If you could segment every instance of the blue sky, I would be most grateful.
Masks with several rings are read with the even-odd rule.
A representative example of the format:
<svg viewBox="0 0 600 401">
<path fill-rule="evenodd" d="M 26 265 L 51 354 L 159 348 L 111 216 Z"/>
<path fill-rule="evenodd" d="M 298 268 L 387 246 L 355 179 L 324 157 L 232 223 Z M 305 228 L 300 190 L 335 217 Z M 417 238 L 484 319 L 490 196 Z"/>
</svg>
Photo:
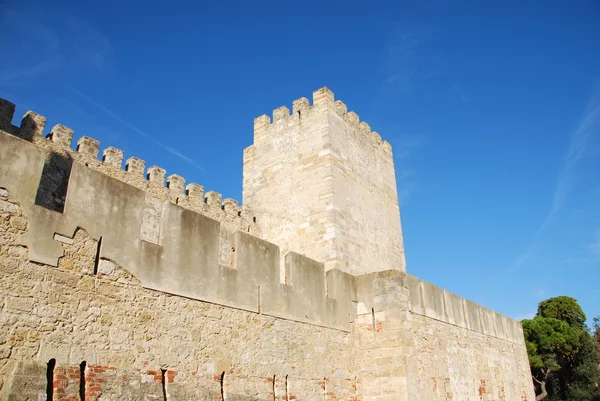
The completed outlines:
<svg viewBox="0 0 600 401">
<path fill-rule="evenodd" d="M 495 2 L 361 2 L 189 2 L 189 6 L 168 2 L 9 1 L 0 8 L 0 96 L 16 103 L 18 116 L 30 109 L 48 117 L 48 128 L 59 122 L 75 129 L 75 138 L 86 135 L 100 139 L 102 148 L 112 145 L 125 150 L 126 158 L 135 155 L 207 188 L 241 200 L 242 150 L 251 143 L 253 118 L 295 100 L 325 85 L 391 143 L 394 149 L 408 270 L 412 274 L 514 318 L 533 316 L 539 301 L 558 294 L 576 297 L 589 317 L 600 315 L 600 21 L 600 5 L 597 1 Z"/>
</svg>

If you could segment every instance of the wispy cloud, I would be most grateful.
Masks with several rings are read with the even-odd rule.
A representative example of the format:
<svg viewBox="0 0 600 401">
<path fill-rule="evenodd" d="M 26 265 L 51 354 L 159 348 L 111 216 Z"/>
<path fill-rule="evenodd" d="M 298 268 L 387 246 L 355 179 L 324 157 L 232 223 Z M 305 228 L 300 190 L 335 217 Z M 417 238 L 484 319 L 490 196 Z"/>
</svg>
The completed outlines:
<svg viewBox="0 0 600 401">
<path fill-rule="evenodd" d="M 205 173 L 206 171 L 202 166 L 197 163 L 191 158 L 183 154 L 179 151 L 157 140 L 142 130 L 126 121 L 121 117 L 95 100 L 83 93 L 70 86 L 65 84 L 65 87 L 76 95 L 85 100 L 124 126 L 139 135 L 153 143 L 157 146 L 165 150 L 181 160 L 197 168 Z"/>
<path fill-rule="evenodd" d="M 0 44 L 0 52 L 9 55 L 0 66 L 0 84 L 8 85 L 23 82 L 28 82 L 34 77 L 56 72 L 62 69 L 69 71 L 82 67 L 105 68 L 112 49 L 109 41 L 102 33 L 76 17 L 66 12 L 60 12 L 60 30 L 45 24 L 41 22 L 42 18 L 36 18 L 34 12 L 22 12 L 17 9 L 9 9 L 4 11 L 1 22 L 3 40 Z M 42 11 L 52 13 L 51 9 Z"/>
<path fill-rule="evenodd" d="M 412 85 L 415 78 L 420 75 L 425 75 L 429 74 L 428 69 L 423 62 L 423 43 L 428 36 L 428 32 L 421 28 L 413 27 L 403 24 L 399 24 L 389 33 L 389 38 L 384 50 L 382 66 L 383 80 L 383 87 L 401 92 L 407 92 Z"/>
<path fill-rule="evenodd" d="M 569 143 L 565 157 L 563 166 L 559 174 L 550 210 L 535 233 L 528 247 L 522 254 L 517 257 L 512 266 L 511 271 L 521 267 L 536 254 L 536 247 L 541 237 L 548 229 L 553 222 L 557 214 L 564 206 L 571 190 L 576 173 L 576 166 L 588 153 L 588 149 L 592 139 L 600 135 L 600 87 L 597 86 L 580 122 L 577 127 L 569 136 Z"/>
</svg>

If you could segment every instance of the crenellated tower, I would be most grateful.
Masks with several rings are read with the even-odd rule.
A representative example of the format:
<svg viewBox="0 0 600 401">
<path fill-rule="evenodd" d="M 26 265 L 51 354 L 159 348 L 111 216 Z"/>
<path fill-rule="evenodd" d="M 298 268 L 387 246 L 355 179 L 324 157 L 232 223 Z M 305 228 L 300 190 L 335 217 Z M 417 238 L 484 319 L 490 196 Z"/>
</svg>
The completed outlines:
<svg viewBox="0 0 600 401">
<path fill-rule="evenodd" d="M 345 104 L 335 100 L 333 92 L 325 87 L 313 92 L 313 105 L 304 97 L 293 102 L 292 113 L 284 106 L 273 111 L 273 121 L 265 114 L 254 120 L 254 144 L 244 150 L 243 202 L 254 210 L 261 228 L 261 237 L 280 246 L 283 252 L 294 251 L 324 263 L 327 271 L 336 268 L 355 275 L 392 269 L 405 271 L 405 258 L 391 145 L 385 141 L 353 112 L 348 112 Z"/>
</svg>

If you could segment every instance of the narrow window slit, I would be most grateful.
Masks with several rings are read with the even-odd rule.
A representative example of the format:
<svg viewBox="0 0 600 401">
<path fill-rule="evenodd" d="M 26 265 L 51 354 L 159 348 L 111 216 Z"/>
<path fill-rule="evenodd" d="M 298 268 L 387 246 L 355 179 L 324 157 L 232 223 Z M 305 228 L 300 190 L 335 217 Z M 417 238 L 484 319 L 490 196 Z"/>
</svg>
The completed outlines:
<svg viewBox="0 0 600 401">
<path fill-rule="evenodd" d="M 100 237 L 97 244 L 96 254 L 95 258 L 93 271 L 93 275 L 97 275 L 98 273 L 99 264 L 100 260 L 100 254 L 102 243 L 102 237 Z"/>
<path fill-rule="evenodd" d="M 224 383 L 225 371 L 223 371 L 221 375 L 220 384 L 221 397 L 221 401 L 224 401 L 225 397 L 224 396 Z"/>
<path fill-rule="evenodd" d="M 49 401 L 53 401 L 54 399 L 54 372 L 56 364 L 56 360 L 54 358 L 50 359 L 47 365 L 47 370 L 46 374 L 47 384 L 46 388 L 47 400 Z"/>
<path fill-rule="evenodd" d="M 273 401 L 276 401 L 276 375 L 274 375 L 273 378 Z"/>
<path fill-rule="evenodd" d="M 85 374 L 86 366 L 86 361 L 82 361 L 80 365 L 80 374 L 79 393 L 80 401 L 86 401 L 85 395 L 86 391 L 86 382 L 85 384 L 86 378 L 86 372 Z"/>
<path fill-rule="evenodd" d="M 163 399 L 165 401 L 167 401 L 166 381 L 166 374 L 167 370 L 165 369 L 161 369 L 161 383 L 162 387 Z"/>
<path fill-rule="evenodd" d="M 285 401 L 287 401 L 289 400 L 288 387 L 288 375 L 286 375 L 285 378 Z"/>
<path fill-rule="evenodd" d="M 373 307 L 371 312 L 372 318 L 372 329 L 375 333 L 376 329 L 376 323 L 374 309 Z"/>
</svg>

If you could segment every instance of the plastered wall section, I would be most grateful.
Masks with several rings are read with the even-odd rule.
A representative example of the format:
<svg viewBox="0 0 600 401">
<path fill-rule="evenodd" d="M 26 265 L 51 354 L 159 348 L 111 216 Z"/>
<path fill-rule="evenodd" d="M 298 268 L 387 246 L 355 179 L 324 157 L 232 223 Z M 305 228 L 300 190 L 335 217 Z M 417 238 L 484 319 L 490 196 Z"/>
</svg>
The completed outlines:
<svg viewBox="0 0 600 401">
<path fill-rule="evenodd" d="M 408 390 L 412 400 L 424 401 L 443 400 L 535 400 L 526 349 L 521 326 L 515 321 L 407 274 L 406 281 L 409 293 L 409 312 L 406 316 L 406 328 L 411 337 L 407 353 Z"/>
<path fill-rule="evenodd" d="M 273 121 L 265 115 L 255 119 L 254 142 L 244 153 L 244 204 L 249 205 L 257 216 L 262 237 L 280 245 L 282 249 L 294 251 L 325 263 L 326 270 L 337 268 L 355 275 L 392 269 L 405 270 L 404 252 L 391 146 L 384 141 L 353 113 L 348 113 L 343 103 L 334 101 L 333 93 L 325 87 L 313 93 L 313 106 L 305 97 L 294 101 L 291 114 L 287 107 L 280 107 L 273 112 Z"/>
<path fill-rule="evenodd" d="M 146 192 L 74 161 L 68 179 L 68 186 L 63 212 L 58 212 L 36 204 L 42 182 L 49 178 L 44 176 L 45 166 L 52 153 L 41 147 L 9 134 L 0 131 L 0 186 L 8 190 L 14 200 L 20 204 L 28 217 L 30 229 L 19 241 L 28 247 L 31 261 L 55 266 L 63 253 L 62 242 L 71 240 L 77 228 L 83 228 L 99 243 L 99 257 L 117 263 L 139 280 L 143 286 L 165 292 L 257 312 L 338 328 L 349 331 L 352 319 L 353 277 L 344 273 L 324 272 L 323 264 L 294 253 L 284 256 L 284 266 L 288 279 L 287 284 L 280 284 L 280 247 L 241 231 L 236 231 L 228 238 L 222 238 L 221 222 L 212 219 L 169 201 L 159 202 L 160 216 L 149 228 L 145 215 L 147 209 L 155 207 L 157 200 L 149 200 Z M 221 262 L 220 253 L 224 241 L 232 254 L 226 264 Z M 332 290 L 338 286 L 348 288 L 348 292 L 339 292 L 337 300 L 328 295 L 328 285 Z M 155 241 L 146 241 L 147 229 L 156 232 Z"/>
<path fill-rule="evenodd" d="M 168 175 L 164 169 L 155 165 L 147 167 L 146 161 L 134 156 L 125 159 L 124 151 L 110 146 L 101 151 L 99 141 L 83 135 L 73 144 L 74 131 L 68 127 L 58 123 L 51 128 L 46 127 L 46 117 L 28 110 L 18 126 L 12 124 L 16 105 L 0 98 L 0 129 L 26 140 L 45 150 L 53 156 L 50 164 L 59 175 L 74 162 L 78 162 L 88 168 L 102 173 L 144 191 L 147 205 L 143 212 L 145 224 L 143 240 L 153 243 L 158 243 L 158 234 L 157 225 L 161 218 L 162 203 L 168 201 L 220 222 L 221 246 L 219 250 L 220 263 L 228 264 L 232 258 L 230 242 L 234 232 L 238 230 L 259 236 L 255 217 L 250 209 L 231 198 L 223 199 L 222 195 L 215 191 L 206 191 L 202 185 L 194 183 L 186 183 L 185 177 L 175 174 Z M 66 193 L 60 189 L 61 180 L 43 182 L 42 192 L 46 195 L 43 199 L 49 207 L 64 205 Z"/>
<path fill-rule="evenodd" d="M 23 208 L 10 197 L 9 190 L 0 191 L 0 372 L 0 400 L 42 400 L 51 391 L 55 400 L 80 400 L 82 391 L 87 401 L 106 400 L 321 400 L 327 397 L 343 400 L 356 400 L 356 376 L 352 371 L 351 355 L 346 351 L 351 344 L 349 332 L 297 322 L 172 295 L 144 288 L 138 280 L 116 263 L 100 258 L 96 275 L 93 270 L 98 258 L 98 243 L 84 229 L 77 229 L 71 241 L 60 243 L 64 253 L 56 267 L 28 261 L 28 249 L 20 244 L 19 238 L 32 228 Z M 55 366 L 49 370 L 51 360 Z"/>
</svg>

